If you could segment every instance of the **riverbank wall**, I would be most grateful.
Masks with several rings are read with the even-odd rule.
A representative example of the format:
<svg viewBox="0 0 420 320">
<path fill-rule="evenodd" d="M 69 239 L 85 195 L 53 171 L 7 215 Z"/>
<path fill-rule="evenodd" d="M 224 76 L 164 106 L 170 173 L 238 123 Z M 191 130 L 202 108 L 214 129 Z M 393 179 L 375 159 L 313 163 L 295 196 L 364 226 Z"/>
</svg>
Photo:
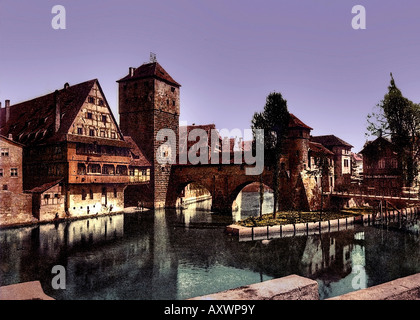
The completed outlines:
<svg viewBox="0 0 420 320">
<path fill-rule="evenodd" d="M 319 300 L 318 285 L 316 281 L 296 275 L 291 275 L 284 277 L 233 289 L 208 295 L 193 298 L 189 300 Z M 374 286 L 327 299 L 325 300 L 420 300 L 420 273 L 412 275 Z"/>
<path fill-rule="evenodd" d="M 314 280 L 296 275 L 290 275 L 285 277 L 279 278 L 211 294 L 192 298 L 190 300 L 252 300 L 319 300 L 318 283 Z M 364 289 L 362 289 L 327 299 L 325 300 L 420 300 L 420 273 L 404 277 Z M 46 295 L 43 290 L 39 281 L 32 281 L 0 287 L 0 300 L 54 300 L 51 297 Z"/>
</svg>

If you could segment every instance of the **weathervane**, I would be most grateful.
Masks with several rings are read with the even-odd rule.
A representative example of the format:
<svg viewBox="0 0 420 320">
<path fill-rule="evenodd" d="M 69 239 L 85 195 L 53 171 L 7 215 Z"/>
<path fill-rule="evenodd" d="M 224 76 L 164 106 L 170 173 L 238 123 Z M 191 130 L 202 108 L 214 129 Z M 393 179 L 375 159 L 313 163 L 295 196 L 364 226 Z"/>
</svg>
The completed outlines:
<svg viewBox="0 0 420 320">
<path fill-rule="evenodd" d="M 158 62 L 157 61 L 156 54 L 152 52 L 150 52 L 150 63 Z"/>
</svg>

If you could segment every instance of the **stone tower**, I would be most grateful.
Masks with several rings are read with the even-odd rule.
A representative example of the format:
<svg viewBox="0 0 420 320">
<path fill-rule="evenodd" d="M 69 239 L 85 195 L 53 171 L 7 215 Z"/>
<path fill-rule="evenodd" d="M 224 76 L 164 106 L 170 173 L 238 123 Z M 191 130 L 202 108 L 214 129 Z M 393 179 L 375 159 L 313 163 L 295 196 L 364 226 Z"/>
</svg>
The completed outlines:
<svg viewBox="0 0 420 320">
<path fill-rule="evenodd" d="M 156 153 L 159 147 L 163 142 L 155 140 L 157 133 L 162 129 L 172 129 L 175 133 L 178 141 L 179 120 L 180 108 L 180 84 L 173 79 L 154 58 L 151 63 L 146 63 L 137 68 L 130 67 L 128 75 L 117 81 L 119 84 L 119 104 L 120 128 L 124 136 L 131 136 L 149 162 L 152 164 L 149 190 L 141 199 L 145 201 L 145 205 L 152 206 L 155 208 L 164 207 L 166 199 L 166 193 L 171 169 L 170 165 L 162 166 L 158 163 Z M 176 149 L 169 152 L 174 152 L 178 153 Z"/>
</svg>

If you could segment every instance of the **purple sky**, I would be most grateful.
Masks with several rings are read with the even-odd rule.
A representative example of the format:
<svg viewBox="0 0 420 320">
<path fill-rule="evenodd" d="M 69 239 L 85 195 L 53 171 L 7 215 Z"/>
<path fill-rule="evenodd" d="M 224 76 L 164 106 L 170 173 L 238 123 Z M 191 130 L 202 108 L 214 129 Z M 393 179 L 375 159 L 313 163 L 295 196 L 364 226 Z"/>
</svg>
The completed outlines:
<svg viewBox="0 0 420 320">
<path fill-rule="evenodd" d="M 359 152 L 365 141 L 366 116 L 383 97 L 387 90 L 391 71 L 404 95 L 415 102 L 420 102 L 420 2 L 416 0 L 387 1 L 383 0 L 305 0 L 293 1 L 205 0 L 136 1 L 62 0 L 58 1 L 0 0 L 0 100 L 10 99 L 12 104 L 37 97 L 60 88 L 67 82 L 74 84 L 98 78 L 115 115 L 118 116 L 116 81 L 126 75 L 130 66 L 137 67 L 148 61 L 150 52 L 156 53 L 158 62 L 181 84 L 181 120 L 198 124 L 215 123 L 218 129 L 249 129 L 253 112 L 263 110 L 266 96 L 273 91 L 281 92 L 288 101 L 289 111 L 313 128 L 312 135 L 334 134 L 355 146 L 353 151 Z M 364 5 L 367 13 L 367 30 L 353 30 L 351 8 L 358 4 Z M 59 4 L 66 8 L 67 30 L 55 30 L 51 27 L 52 7 Z"/>
</svg>

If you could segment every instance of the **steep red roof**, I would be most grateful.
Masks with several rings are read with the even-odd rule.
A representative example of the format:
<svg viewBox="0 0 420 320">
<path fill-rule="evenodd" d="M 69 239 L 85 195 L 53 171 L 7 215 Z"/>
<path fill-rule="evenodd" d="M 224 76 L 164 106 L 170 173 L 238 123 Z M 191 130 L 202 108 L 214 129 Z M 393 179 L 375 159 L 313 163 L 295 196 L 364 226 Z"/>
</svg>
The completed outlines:
<svg viewBox="0 0 420 320">
<path fill-rule="evenodd" d="M 57 91 L 58 95 L 54 92 L 37 98 L 10 106 L 10 120 L 0 129 L 2 134 L 7 136 L 12 133 L 13 140 L 29 145 L 59 140 L 63 139 L 63 134 L 67 133 L 74 119 L 87 97 L 91 89 L 97 80 L 95 79 L 72 86 Z M 59 97 L 61 113 L 61 118 L 60 129 L 56 133 L 54 129 L 55 121 L 55 106 L 56 96 Z"/>
<path fill-rule="evenodd" d="M 14 141 L 22 143 L 28 146 L 74 139 L 89 139 L 89 137 L 71 137 L 67 134 L 74 120 L 87 98 L 95 83 L 101 92 L 104 99 L 106 100 L 101 88 L 97 79 L 94 79 L 71 86 L 67 84 L 62 89 L 40 97 L 10 106 L 10 120 L 0 128 L 0 134 L 7 136 L 12 135 Z M 55 132 L 56 104 L 57 100 L 60 107 L 60 125 L 59 130 Z M 124 141 L 120 140 L 111 141 L 111 139 L 105 139 L 111 143 L 124 144 Z M 115 122 L 112 112 L 109 113 Z M 95 138 L 99 141 L 101 139 Z"/>
<path fill-rule="evenodd" d="M 130 147 L 132 156 L 130 161 L 130 165 L 144 167 L 150 167 L 151 165 L 149 161 L 146 158 L 141 150 L 131 137 L 132 136 L 124 136 L 124 139 L 129 146 Z"/>
<path fill-rule="evenodd" d="M 303 128 L 311 130 L 314 129 L 310 127 L 304 123 L 293 114 L 290 113 L 289 128 Z"/>
<path fill-rule="evenodd" d="M 356 161 L 363 161 L 363 156 L 361 154 L 353 153 L 352 151 L 351 155 L 352 159 Z"/>
<path fill-rule="evenodd" d="M 379 154 L 385 150 L 385 149 L 389 149 L 396 153 L 397 148 L 396 147 L 394 143 L 393 143 L 389 140 L 383 137 L 378 137 L 378 138 L 372 141 L 367 141 L 364 146 L 362 150 L 359 153 L 363 155 L 369 156 L 371 154 Z"/>
<path fill-rule="evenodd" d="M 321 136 L 313 136 L 311 137 L 311 141 L 319 143 L 323 145 L 328 148 L 330 147 L 337 146 L 342 146 L 346 147 L 353 148 L 353 146 L 343 140 L 339 138 L 334 135 L 325 135 Z"/>
<path fill-rule="evenodd" d="M 22 148 L 26 146 L 24 145 L 6 137 L 2 135 L 0 135 L 0 139 L 2 139 L 17 146 Z"/>
<path fill-rule="evenodd" d="M 329 155 L 333 155 L 335 154 L 321 144 L 319 143 L 314 142 L 310 141 L 309 144 L 309 149 L 316 154 L 324 154 Z"/>
<path fill-rule="evenodd" d="M 42 193 L 48 190 L 59 183 L 64 179 L 63 178 L 49 182 L 46 183 L 40 186 L 39 186 L 25 192 L 36 193 Z"/>
<path fill-rule="evenodd" d="M 147 78 L 155 78 L 166 82 L 175 86 L 180 87 L 181 85 L 172 78 L 163 68 L 158 62 L 154 62 L 148 63 L 142 65 L 134 70 L 133 75 L 129 74 L 116 82 L 118 82 L 136 79 Z"/>
</svg>

